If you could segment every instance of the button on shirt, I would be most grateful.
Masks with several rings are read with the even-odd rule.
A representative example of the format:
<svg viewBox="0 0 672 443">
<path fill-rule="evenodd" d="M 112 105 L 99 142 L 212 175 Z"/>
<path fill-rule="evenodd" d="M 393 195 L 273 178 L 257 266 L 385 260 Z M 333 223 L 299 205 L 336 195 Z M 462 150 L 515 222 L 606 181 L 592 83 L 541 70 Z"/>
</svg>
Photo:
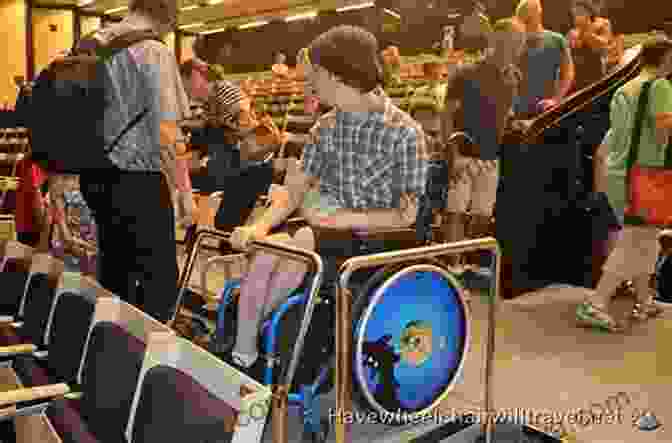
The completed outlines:
<svg viewBox="0 0 672 443">
<path fill-rule="evenodd" d="M 430 156 L 423 132 L 418 123 L 394 105 L 385 97 L 384 112 L 345 112 L 335 109 L 320 117 L 311 130 L 311 141 L 303 149 L 302 166 L 306 175 L 319 179 L 321 193 L 334 204 L 346 209 L 399 209 L 401 194 L 423 195 L 425 187 Z"/>
</svg>

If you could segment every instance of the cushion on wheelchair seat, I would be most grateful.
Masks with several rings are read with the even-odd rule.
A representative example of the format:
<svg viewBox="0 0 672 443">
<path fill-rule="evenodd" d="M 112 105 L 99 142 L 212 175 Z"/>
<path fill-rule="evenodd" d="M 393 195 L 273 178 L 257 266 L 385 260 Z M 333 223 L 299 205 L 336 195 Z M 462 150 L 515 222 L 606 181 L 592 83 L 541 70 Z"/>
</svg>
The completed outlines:
<svg viewBox="0 0 672 443">
<path fill-rule="evenodd" d="M 81 418 L 77 410 L 71 406 L 72 401 L 61 399 L 53 402 L 46 410 L 46 415 L 63 443 L 103 443 L 99 440 L 89 431 L 87 424 Z M 120 443 L 124 440 L 116 440 Z"/>
<path fill-rule="evenodd" d="M 154 367 L 147 372 L 144 378 L 133 424 L 132 437 L 135 442 L 210 442 L 227 443 L 231 441 L 236 418 L 235 410 L 225 402 L 218 398 L 187 374 L 175 368 L 160 365 Z"/>
</svg>

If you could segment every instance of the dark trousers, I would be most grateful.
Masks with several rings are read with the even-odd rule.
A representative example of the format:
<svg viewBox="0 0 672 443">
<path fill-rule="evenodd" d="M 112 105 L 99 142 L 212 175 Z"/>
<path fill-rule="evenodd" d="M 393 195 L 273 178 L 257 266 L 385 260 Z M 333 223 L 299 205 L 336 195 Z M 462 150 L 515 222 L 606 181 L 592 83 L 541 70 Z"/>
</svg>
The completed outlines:
<svg viewBox="0 0 672 443">
<path fill-rule="evenodd" d="M 124 300 L 138 307 L 161 322 L 167 322 L 172 318 L 176 306 L 177 296 L 178 265 L 176 255 L 175 221 L 172 200 L 165 177 L 160 173 L 114 171 L 105 173 L 87 174 L 80 177 L 81 192 L 94 214 L 98 229 L 99 261 L 98 277 L 101 284 Z"/>
</svg>

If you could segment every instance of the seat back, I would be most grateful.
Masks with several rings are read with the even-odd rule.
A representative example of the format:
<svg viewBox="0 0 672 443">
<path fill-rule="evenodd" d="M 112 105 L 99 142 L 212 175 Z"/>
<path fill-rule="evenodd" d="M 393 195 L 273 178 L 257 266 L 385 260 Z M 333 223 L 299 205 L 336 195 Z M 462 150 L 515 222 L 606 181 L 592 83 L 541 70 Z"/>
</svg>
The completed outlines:
<svg viewBox="0 0 672 443">
<path fill-rule="evenodd" d="M 28 281 L 26 292 L 23 302 L 23 317 L 24 321 L 21 331 L 22 338 L 39 347 L 45 346 L 48 341 L 50 321 L 53 315 L 55 303 L 59 293 L 58 288 L 62 282 L 64 265 L 62 261 L 46 254 L 36 254 L 31 269 L 32 274 Z"/>
<path fill-rule="evenodd" d="M 176 337 L 174 341 L 169 342 L 156 340 L 149 340 L 127 431 L 128 443 L 146 443 L 158 441 L 230 441 L 237 443 L 260 442 L 270 405 L 271 393 L 269 389 L 224 363 L 203 349 L 180 337 Z"/>
<path fill-rule="evenodd" d="M 18 314 L 21 301 L 27 285 L 31 260 L 35 252 L 33 248 L 12 240 L 5 240 L 0 242 L 0 286 L 2 289 L 2 296 L 0 299 L 0 315 L 5 315 L 14 317 Z"/>
<path fill-rule="evenodd" d="M 36 253 L 33 257 L 29 270 L 28 277 L 20 303 L 18 313 L 19 318 L 25 317 L 24 316 L 26 298 L 28 291 L 32 284 L 36 284 L 43 291 L 50 287 L 52 291 L 57 287 L 61 275 L 64 271 L 65 267 L 64 263 L 60 260 L 56 259 L 50 255 L 45 253 Z"/>
<path fill-rule="evenodd" d="M 145 355 L 146 342 L 152 339 L 168 342 L 175 336 L 171 329 L 129 304 L 117 298 L 108 297 L 99 299 L 96 309 L 96 322 L 91 334 L 82 371 L 81 384 L 83 394 L 80 411 L 89 431 L 103 442 L 108 441 L 123 441 L 130 415 L 131 407 Z"/>
<path fill-rule="evenodd" d="M 96 316 L 99 300 L 115 296 L 100 287 L 97 282 L 80 274 L 70 273 L 64 273 L 58 287 L 52 315 L 48 327 L 48 345 L 49 351 L 47 365 L 52 375 L 61 381 L 81 383 L 81 372 L 92 329 L 96 322 Z"/>
</svg>

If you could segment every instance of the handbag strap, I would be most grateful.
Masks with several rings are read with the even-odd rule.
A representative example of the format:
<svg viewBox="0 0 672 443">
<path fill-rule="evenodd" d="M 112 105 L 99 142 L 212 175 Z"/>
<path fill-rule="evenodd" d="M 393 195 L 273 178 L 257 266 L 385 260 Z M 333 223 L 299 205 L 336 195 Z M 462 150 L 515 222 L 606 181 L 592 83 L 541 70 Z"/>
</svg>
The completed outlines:
<svg viewBox="0 0 672 443">
<path fill-rule="evenodd" d="M 644 119 L 649 100 L 649 91 L 653 82 L 652 79 L 643 83 L 638 101 L 637 109 L 635 117 L 632 136 L 627 161 L 627 167 L 626 182 L 629 187 L 630 183 L 630 176 L 629 171 L 633 168 L 637 161 L 639 152 L 639 148 L 643 124 Z"/>
</svg>

